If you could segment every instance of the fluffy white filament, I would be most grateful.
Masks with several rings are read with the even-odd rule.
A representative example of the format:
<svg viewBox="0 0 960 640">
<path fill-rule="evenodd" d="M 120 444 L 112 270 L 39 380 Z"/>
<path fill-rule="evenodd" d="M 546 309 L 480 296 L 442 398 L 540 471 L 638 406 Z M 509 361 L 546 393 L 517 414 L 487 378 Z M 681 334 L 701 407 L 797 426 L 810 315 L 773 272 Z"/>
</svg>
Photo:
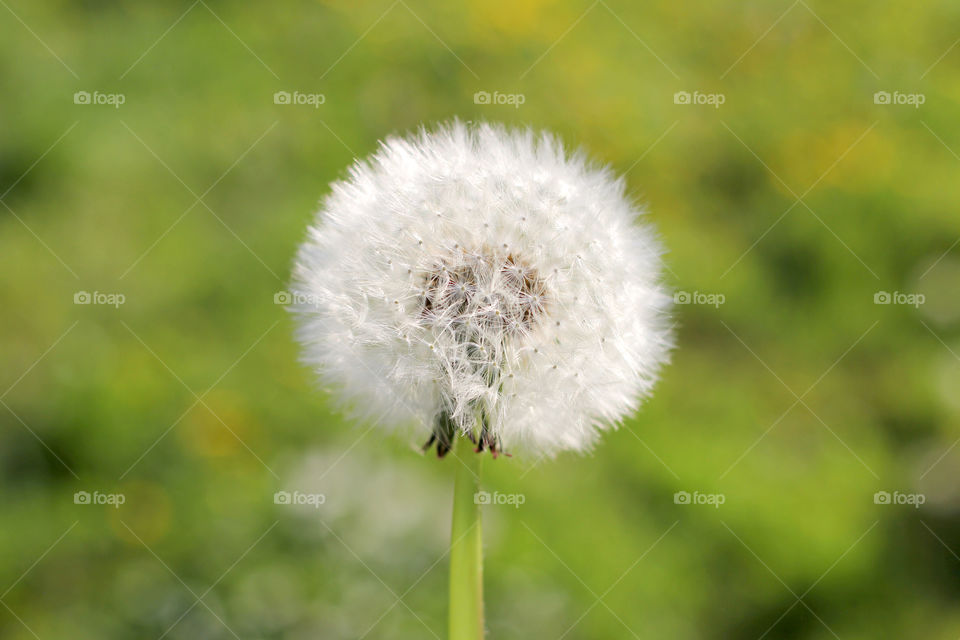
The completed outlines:
<svg viewBox="0 0 960 640">
<path fill-rule="evenodd" d="M 671 298 L 660 281 L 661 248 L 650 228 L 639 223 L 640 212 L 625 195 L 623 182 L 605 168 L 591 166 L 581 153 L 567 154 L 556 137 L 489 124 L 470 125 L 455 122 L 430 132 L 386 140 L 375 154 L 351 167 L 348 178 L 333 184 L 299 253 L 294 273 L 294 304 L 305 361 L 316 368 L 324 381 L 338 388 L 350 405 L 385 426 L 413 425 L 426 440 L 441 416 L 467 433 L 482 413 L 492 434 L 505 448 L 549 455 L 561 450 L 587 450 L 603 428 L 616 425 L 648 395 L 672 342 L 666 316 Z"/>
</svg>

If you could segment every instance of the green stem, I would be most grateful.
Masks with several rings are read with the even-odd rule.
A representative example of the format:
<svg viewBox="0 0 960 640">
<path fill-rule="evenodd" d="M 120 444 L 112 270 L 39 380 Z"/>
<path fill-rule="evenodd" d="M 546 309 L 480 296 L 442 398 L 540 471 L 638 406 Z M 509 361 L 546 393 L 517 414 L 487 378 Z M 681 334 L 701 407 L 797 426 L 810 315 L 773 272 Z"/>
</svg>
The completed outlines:
<svg viewBox="0 0 960 640">
<path fill-rule="evenodd" d="M 472 444 L 467 438 L 457 435 L 454 453 L 456 465 L 450 556 L 449 613 L 449 640 L 482 640 L 483 634 L 482 534 L 480 519 L 480 506 L 475 498 L 479 490 L 482 455 L 474 453 Z"/>
</svg>

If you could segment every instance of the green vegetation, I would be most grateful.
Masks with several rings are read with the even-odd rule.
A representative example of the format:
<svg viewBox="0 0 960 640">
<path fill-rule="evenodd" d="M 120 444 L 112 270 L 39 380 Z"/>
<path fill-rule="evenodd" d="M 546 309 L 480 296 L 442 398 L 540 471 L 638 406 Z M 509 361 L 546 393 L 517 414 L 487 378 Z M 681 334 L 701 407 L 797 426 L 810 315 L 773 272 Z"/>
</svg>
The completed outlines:
<svg viewBox="0 0 960 640">
<path fill-rule="evenodd" d="M 240 638 L 445 638 L 448 552 L 454 460 L 418 456 L 416 442 L 348 422 L 297 360 L 290 318 L 274 297 L 286 288 L 292 255 L 327 185 L 387 134 L 450 118 L 497 120 L 551 129 L 624 175 L 664 237 L 670 283 L 696 303 L 677 305 L 678 348 L 651 402 L 586 458 L 484 460 L 484 489 L 525 499 L 484 507 L 485 611 L 490 639 L 957 638 L 960 617 L 960 232 L 960 45 L 960 5 L 940 0 L 912 5 L 853 2 L 551 2 L 544 0 L 461 2 L 126 3 L 6 0 L 0 8 L 0 257 L 0 506 L 0 637 L 13 639 Z M 875 504 L 878 490 L 897 501 L 920 495 L 925 504 Z M 883 292 L 925 296 L 918 306 L 901 297 L 874 301 Z M 276 104 L 273 94 L 285 91 L 304 104 Z M 97 500 L 123 504 L 76 504 L 77 491 Z"/>
</svg>

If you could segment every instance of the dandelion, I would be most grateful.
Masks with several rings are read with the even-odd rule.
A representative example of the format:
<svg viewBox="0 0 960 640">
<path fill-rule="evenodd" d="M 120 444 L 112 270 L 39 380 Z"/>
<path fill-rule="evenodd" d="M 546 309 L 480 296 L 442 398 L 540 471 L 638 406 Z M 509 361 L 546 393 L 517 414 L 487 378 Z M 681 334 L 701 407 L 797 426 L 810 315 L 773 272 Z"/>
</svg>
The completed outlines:
<svg viewBox="0 0 960 640">
<path fill-rule="evenodd" d="M 304 347 L 304 359 L 360 415 L 390 429 L 412 429 L 442 456 L 453 450 L 459 460 L 451 557 L 451 637 L 472 639 L 481 628 L 479 513 L 474 500 L 481 458 L 466 451 L 517 452 L 549 457 L 563 450 L 588 451 L 602 431 L 615 426 L 648 396 L 672 343 L 666 315 L 671 299 L 660 279 L 660 244 L 610 170 L 590 164 L 581 152 L 568 153 L 554 136 L 488 124 L 470 125 L 456 122 L 406 138 L 388 138 L 369 159 L 355 163 L 346 180 L 335 182 L 299 252 L 294 274 L 299 338 Z"/>
</svg>

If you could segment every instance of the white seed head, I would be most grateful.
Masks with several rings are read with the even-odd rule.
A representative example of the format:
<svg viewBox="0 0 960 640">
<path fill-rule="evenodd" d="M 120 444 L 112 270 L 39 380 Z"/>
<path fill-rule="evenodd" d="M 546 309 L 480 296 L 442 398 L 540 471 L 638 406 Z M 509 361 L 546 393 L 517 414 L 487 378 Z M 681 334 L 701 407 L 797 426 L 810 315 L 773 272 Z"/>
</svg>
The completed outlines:
<svg viewBox="0 0 960 640">
<path fill-rule="evenodd" d="M 456 122 L 406 138 L 388 138 L 369 159 L 355 163 L 345 180 L 335 182 L 298 254 L 294 277 L 295 304 L 305 361 L 318 371 L 323 381 L 340 389 L 348 404 L 384 426 L 412 425 L 426 438 L 441 418 L 465 433 L 473 431 L 479 413 L 485 417 L 492 440 L 506 448 L 549 455 L 561 450 L 587 450 L 602 429 L 616 425 L 649 394 L 672 343 L 666 317 L 671 299 L 660 280 L 660 244 L 624 191 L 624 183 L 605 168 L 590 165 L 582 153 L 568 154 L 554 136 L 488 124 L 470 125 Z"/>
</svg>

